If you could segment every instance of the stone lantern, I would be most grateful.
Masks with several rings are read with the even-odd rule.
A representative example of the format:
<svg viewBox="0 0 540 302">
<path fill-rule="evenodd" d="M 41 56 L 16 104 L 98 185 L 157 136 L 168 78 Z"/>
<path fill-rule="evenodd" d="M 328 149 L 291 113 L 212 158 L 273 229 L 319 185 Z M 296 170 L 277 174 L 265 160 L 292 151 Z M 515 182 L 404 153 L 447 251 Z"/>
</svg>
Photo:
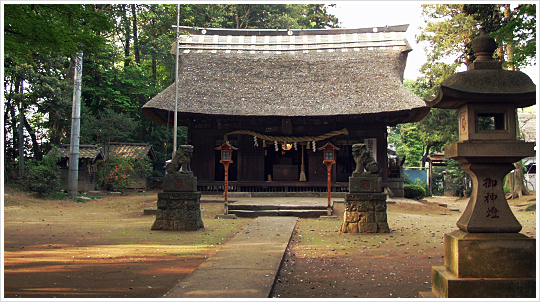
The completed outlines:
<svg viewBox="0 0 540 302">
<path fill-rule="evenodd" d="M 536 86 L 527 75 L 521 72 L 502 69 L 502 63 L 493 59 L 493 53 L 497 48 L 496 41 L 482 30 L 481 35 L 472 41 L 472 46 L 477 58 L 467 71 L 454 74 L 442 83 L 437 96 L 433 100 L 425 102 L 432 107 L 446 109 L 457 109 L 459 121 L 459 141 L 445 147 L 445 157 L 457 160 L 462 164 L 462 169 L 471 176 L 473 183 L 471 197 L 464 212 L 457 222 L 458 230 L 446 234 L 444 239 L 445 249 L 444 266 L 432 267 L 432 292 L 420 294 L 425 297 L 440 297 L 444 298 L 535 297 L 535 240 L 519 233 L 522 227 L 512 212 L 506 200 L 503 188 L 505 175 L 515 168 L 513 164 L 523 158 L 535 155 L 534 144 L 518 140 L 517 131 L 517 108 L 530 106 L 536 104 Z"/>
<path fill-rule="evenodd" d="M 220 162 L 224 165 L 225 172 L 224 183 L 224 215 L 228 216 L 228 172 L 229 166 L 232 162 L 233 164 L 232 155 L 233 151 L 238 149 L 230 144 L 227 140 L 226 142 L 219 147 L 215 149 L 221 151 L 221 158 Z M 218 218 L 224 218 L 220 216 L 219 216 Z"/>
<path fill-rule="evenodd" d="M 330 143 L 326 143 L 325 145 L 319 148 L 318 149 L 318 150 L 322 150 L 324 155 L 323 158 L 323 162 L 327 167 L 327 184 L 328 200 L 327 213 L 329 217 L 332 213 L 331 192 L 331 168 L 332 166 L 335 162 L 335 152 L 336 150 L 340 150 L 341 149 L 337 147 Z"/>
</svg>

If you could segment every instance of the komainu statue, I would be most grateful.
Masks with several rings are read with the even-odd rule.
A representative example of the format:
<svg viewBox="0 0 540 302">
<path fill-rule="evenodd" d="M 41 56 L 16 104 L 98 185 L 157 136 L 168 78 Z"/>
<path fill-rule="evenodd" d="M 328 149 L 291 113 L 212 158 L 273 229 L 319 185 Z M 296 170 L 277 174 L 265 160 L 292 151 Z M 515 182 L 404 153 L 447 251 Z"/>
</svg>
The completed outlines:
<svg viewBox="0 0 540 302">
<path fill-rule="evenodd" d="M 177 150 L 174 157 L 166 166 L 166 173 L 192 173 L 190 165 L 191 159 L 193 152 L 193 146 L 189 145 L 180 145 Z"/>
<path fill-rule="evenodd" d="M 352 152 L 354 160 L 356 164 L 356 168 L 353 172 L 353 176 L 358 176 L 364 174 L 375 174 L 379 173 L 380 166 L 371 155 L 370 151 L 368 150 L 367 145 L 362 143 L 353 144 L 352 148 Z"/>
</svg>

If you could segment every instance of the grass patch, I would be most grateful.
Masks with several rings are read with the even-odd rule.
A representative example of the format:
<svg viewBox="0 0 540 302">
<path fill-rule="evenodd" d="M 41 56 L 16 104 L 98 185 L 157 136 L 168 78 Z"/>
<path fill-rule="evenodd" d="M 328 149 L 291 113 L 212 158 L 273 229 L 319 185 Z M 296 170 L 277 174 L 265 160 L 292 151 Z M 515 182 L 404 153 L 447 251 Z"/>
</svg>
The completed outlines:
<svg viewBox="0 0 540 302">
<path fill-rule="evenodd" d="M 72 200 L 79 203 L 85 203 L 89 201 L 89 200 L 100 199 L 103 197 L 99 196 L 83 194 L 78 194 L 76 198 L 74 198 L 66 192 L 60 191 L 56 191 L 50 193 L 43 196 L 43 199 L 50 200 Z"/>
<path fill-rule="evenodd" d="M 250 218 L 226 219 L 215 219 L 211 218 L 218 212 L 213 206 L 210 210 L 206 204 L 202 212 L 202 216 L 204 228 L 194 231 L 158 231 L 150 229 L 154 220 L 154 216 L 142 218 L 148 223 L 136 224 L 125 224 L 122 229 L 113 229 L 109 230 L 111 237 L 117 238 L 117 244 L 128 244 L 132 243 L 143 244 L 155 244 L 167 246 L 190 246 L 194 249 L 205 250 L 212 249 L 225 243 L 230 240 L 233 236 L 239 232 L 247 225 L 254 220 Z"/>
<path fill-rule="evenodd" d="M 535 211 L 536 209 L 536 203 L 532 204 L 526 207 L 525 210 L 526 211 Z"/>
</svg>

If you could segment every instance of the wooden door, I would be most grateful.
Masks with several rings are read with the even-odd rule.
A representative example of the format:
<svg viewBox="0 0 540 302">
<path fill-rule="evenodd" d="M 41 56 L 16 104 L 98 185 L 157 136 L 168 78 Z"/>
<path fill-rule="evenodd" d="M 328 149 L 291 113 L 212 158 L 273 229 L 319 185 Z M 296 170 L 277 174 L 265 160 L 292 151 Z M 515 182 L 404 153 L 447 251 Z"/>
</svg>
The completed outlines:
<svg viewBox="0 0 540 302">
<path fill-rule="evenodd" d="M 245 181 L 264 181 L 264 170 L 265 166 L 264 155 L 264 149 L 260 140 L 259 141 L 259 145 L 255 147 L 253 137 L 245 135 L 239 135 L 238 158 L 238 180 Z"/>
<path fill-rule="evenodd" d="M 215 165 L 215 140 L 214 136 L 194 135 L 192 142 L 194 148 L 191 166 L 192 170 L 199 181 L 214 181 Z"/>
<path fill-rule="evenodd" d="M 308 180 L 310 182 L 327 182 L 327 168 L 325 164 L 323 164 L 323 152 L 318 150 L 317 152 L 313 152 L 310 150 L 306 150 L 309 154 Z"/>
</svg>

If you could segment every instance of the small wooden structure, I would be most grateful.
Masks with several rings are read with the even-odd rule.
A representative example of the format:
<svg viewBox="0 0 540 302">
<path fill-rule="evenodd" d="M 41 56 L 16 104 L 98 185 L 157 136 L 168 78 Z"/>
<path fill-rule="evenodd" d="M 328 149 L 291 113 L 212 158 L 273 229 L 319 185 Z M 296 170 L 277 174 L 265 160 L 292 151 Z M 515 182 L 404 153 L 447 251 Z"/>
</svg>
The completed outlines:
<svg viewBox="0 0 540 302">
<path fill-rule="evenodd" d="M 430 111 L 426 104 L 403 85 L 403 76 L 408 52 L 412 50 L 403 35 L 409 25 L 351 29 L 246 29 L 242 30 L 182 27 L 179 45 L 173 45 L 173 54 L 178 50 L 181 62 L 181 73 L 178 91 L 178 125 L 188 126 L 188 143 L 197 150 L 192 159 L 192 167 L 199 180 L 199 191 L 221 190 L 224 172 L 217 147 L 228 141 L 239 148 L 229 168 L 229 182 L 233 190 L 248 192 L 301 192 L 305 191 L 326 192 L 326 167 L 322 163 L 324 154 L 316 149 L 326 141 L 341 149 L 332 168 L 333 190 L 346 192 L 354 163 L 351 153 L 351 146 L 356 143 L 366 143 L 383 168 L 380 173 L 383 180 L 383 186 L 387 186 L 387 126 L 421 120 Z M 142 111 L 151 119 L 163 125 L 174 121 L 175 83 L 143 105 Z"/>
<path fill-rule="evenodd" d="M 430 192 L 429 192 L 431 196 L 433 193 L 434 184 L 433 171 L 433 167 L 442 166 L 447 166 L 447 161 L 445 157 L 444 158 L 444 153 L 433 153 L 428 155 L 428 184 Z M 447 173 L 443 173 L 443 190 L 446 196 L 446 193 Z"/>
<path fill-rule="evenodd" d="M 82 192 L 87 191 L 91 191 L 95 189 L 95 174 L 97 166 L 99 160 L 104 160 L 105 158 L 103 148 L 97 145 L 79 145 L 79 157 L 78 180 L 78 191 Z M 68 144 L 62 144 L 57 147 L 61 156 L 60 169 L 60 186 L 62 190 L 68 190 L 69 165 L 70 145 Z"/>
<path fill-rule="evenodd" d="M 115 154 L 122 157 L 129 158 L 135 158 L 142 159 L 148 157 L 151 161 L 155 161 L 157 158 L 154 151 L 153 147 L 151 145 L 143 143 L 110 143 L 108 152 L 111 154 Z M 138 176 L 134 178 L 134 182 L 129 185 L 126 189 L 144 190 L 149 188 L 148 180 L 147 176 L 145 172 L 141 172 Z"/>
</svg>

